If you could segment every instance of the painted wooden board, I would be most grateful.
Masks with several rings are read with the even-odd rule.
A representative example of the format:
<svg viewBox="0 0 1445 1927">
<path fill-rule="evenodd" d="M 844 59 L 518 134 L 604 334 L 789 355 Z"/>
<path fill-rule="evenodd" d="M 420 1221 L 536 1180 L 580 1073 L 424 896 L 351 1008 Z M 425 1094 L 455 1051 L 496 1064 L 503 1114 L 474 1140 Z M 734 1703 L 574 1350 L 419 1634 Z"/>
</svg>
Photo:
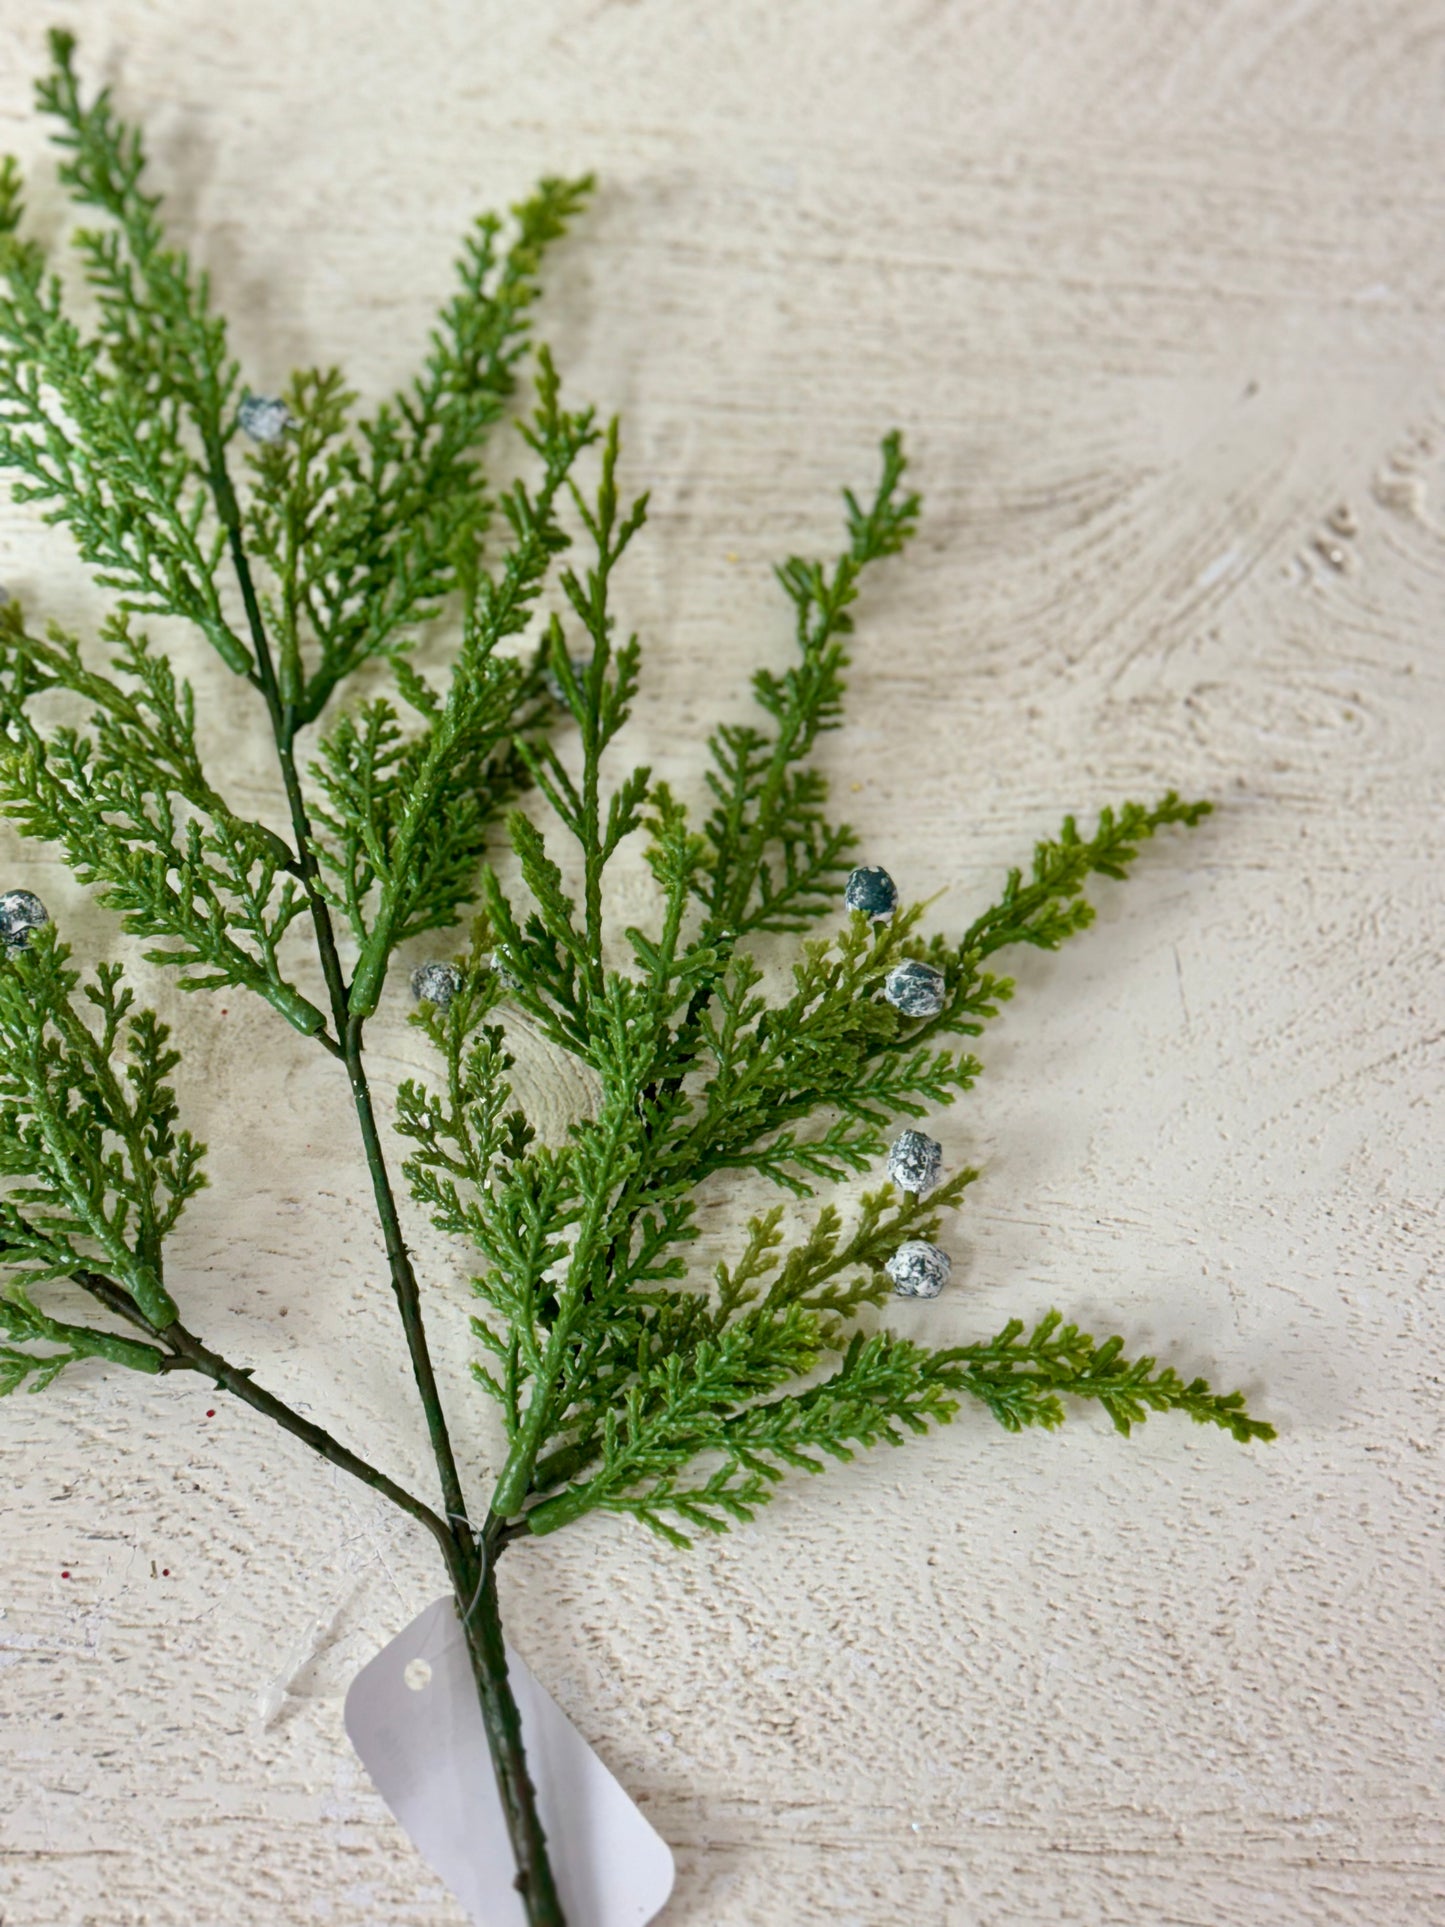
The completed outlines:
<svg viewBox="0 0 1445 1927">
<path fill-rule="evenodd" d="M 1443 1917 L 1441 1121 L 1445 694 L 1445 9 L 1410 6 L 884 0 L 396 5 L 0 0 L 0 145 L 43 167 L 28 95 L 50 11 L 82 32 L 82 64 L 145 116 L 180 233 L 211 267 L 253 385 L 275 387 L 295 363 L 341 361 L 368 397 L 401 380 L 419 350 L 462 223 L 547 171 L 597 169 L 596 208 L 556 259 L 542 321 L 573 393 L 625 413 L 627 481 L 655 492 L 623 601 L 649 652 L 630 744 L 685 794 L 698 790 L 700 737 L 790 645 L 772 561 L 833 547 L 839 484 L 867 482 L 879 433 L 904 428 L 928 513 L 911 558 L 880 570 L 861 605 L 852 723 L 827 754 L 866 847 L 958 929 L 1061 814 L 1178 784 L 1223 805 L 1205 829 L 1155 846 L 1069 954 L 1019 962 L 1020 995 L 982 1045 L 986 1078 L 936 1129 L 951 1159 L 985 1166 L 957 1228 L 949 1293 L 891 1315 L 946 1343 L 1054 1305 L 1251 1394 L 1283 1436 L 1263 1453 L 1162 1420 L 1127 1444 L 1086 1414 L 1057 1436 L 1009 1439 L 978 1414 L 931 1441 L 789 1489 L 753 1526 L 683 1557 L 605 1521 L 508 1557 L 500 1579 L 514 1645 L 678 1855 L 668 1927 L 944 1922 L 967 1927 L 1412 1927 Z M 388 1816 L 344 1740 L 341 1701 L 356 1670 L 437 1593 L 431 1548 L 354 1488 L 198 1385 L 86 1371 L 0 1411 L 6 1481 L 0 1557 L 0 1915 L 6 1927 L 457 1926 L 463 1917 Z M 184 999 L 142 972 L 188 1049 L 180 1088 L 213 1168 L 172 1265 L 197 1329 L 408 1479 L 425 1464 L 338 1075 L 264 1009 Z M 469 1470 L 494 1464 L 498 1438 L 466 1383 L 466 1260 L 413 1227 Z M 0 509 L 0 578 L 48 615 L 90 631 L 101 606 L 55 532 Z M 39 890 L 83 955 L 136 953 L 46 855 L 5 835 L 3 882 Z M 278 802 L 213 664 L 189 654 L 219 765 L 248 810 Z M 398 982 L 373 1028 L 384 1085 L 423 1064 Z M 586 1093 L 523 1040 L 527 1096 L 559 1123 Z M 719 1187 L 706 1209 L 720 1251 L 750 1201 Z M 283 1674 L 286 1694 L 263 1726 L 256 1701 Z"/>
</svg>

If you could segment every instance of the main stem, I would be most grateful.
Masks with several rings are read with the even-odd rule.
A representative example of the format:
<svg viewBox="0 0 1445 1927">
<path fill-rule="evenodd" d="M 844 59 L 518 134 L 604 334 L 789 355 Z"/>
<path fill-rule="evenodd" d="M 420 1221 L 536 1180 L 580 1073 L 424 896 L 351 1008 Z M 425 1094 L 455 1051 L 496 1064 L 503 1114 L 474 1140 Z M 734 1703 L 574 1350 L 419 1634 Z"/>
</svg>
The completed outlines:
<svg viewBox="0 0 1445 1927">
<path fill-rule="evenodd" d="M 473 1533 L 428 1346 L 416 1277 L 405 1242 L 378 1129 L 363 1056 L 364 1019 L 351 1013 L 329 908 L 322 893 L 310 822 L 293 749 L 300 724 L 294 705 L 283 701 L 244 543 L 239 509 L 219 443 L 209 448 L 211 483 L 241 592 L 256 659 L 255 682 L 266 702 L 341 1058 L 346 1065 L 394 1289 L 441 1486 L 447 1530 L 440 1542 L 460 1617 L 517 1869 L 514 1883 L 524 1903 L 529 1927 L 566 1927 L 523 1747 L 520 1713 L 510 1687 L 495 1579 L 495 1561 L 503 1542 L 500 1522 L 489 1519 L 479 1540 Z"/>
<path fill-rule="evenodd" d="M 505 1541 L 500 1522 L 489 1516 L 479 1541 L 456 1539 L 449 1570 L 516 1865 L 514 1881 L 531 1927 L 567 1927 L 555 1881 L 524 1748 L 520 1714 L 510 1684 L 496 1583 L 496 1562 Z"/>
<path fill-rule="evenodd" d="M 394 1195 L 379 1136 L 363 1057 L 362 1022 L 349 1015 L 347 992 L 329 909 L 322 893 L 309 816 L 293 750 L 299 723 L 293 706 L 283 702 L 245 548 L 239 509 L 219 447 L 211 455 L 211 482 L 240 588 L 256 659 L 256 681 L 267 706 L 336 1035 L 351 1086 L 395 1294 L 441 1484 L 446 1517 L 467 1528 L 467 1509 L 426 1338 L 417 1282 L 402 1233 Z"/>
</svg>

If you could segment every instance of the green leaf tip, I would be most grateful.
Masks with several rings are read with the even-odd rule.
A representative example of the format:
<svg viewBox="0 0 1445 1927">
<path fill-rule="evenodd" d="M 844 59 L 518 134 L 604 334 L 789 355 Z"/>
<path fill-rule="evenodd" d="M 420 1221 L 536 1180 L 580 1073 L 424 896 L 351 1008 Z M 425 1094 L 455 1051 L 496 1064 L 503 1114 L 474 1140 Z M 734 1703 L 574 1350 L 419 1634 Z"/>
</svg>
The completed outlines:
<svg viewBox="0 0 1445 1927">
<path fill-rule="evenodd" d="M 1201 1376 L 1185 1382 L 1172 1367 L 1159 1368 L 1152 1357 L 1123 1358 L 1123 1340 L 1115 1336 L 1099 1342 L 1052 1310 L 1029 1333 L 1020 1320 L 1011 1320 L 992 1341 L 936 1353 L 936 1367 L 945 1381 L 984 1403 L 1006 1430 L 1017 1431 L 1034 1424 L 1050 1430 L 1064 1422 L 1064 1398 L 1093 1399 L 1124 1437 L 1153 1412 L 1179 1411 L 1198 1423 L 1216 1425 L 1241 1443 L 1274 1441 L 1275 1427 L 1248 1416 L 1242 1392 L 1216 1393 Z"/>
<path fill-rule="evenodd" d="M 93 1357 L 153 1375 L 162 1371 L 165 1356 L 159 1348 L 101 1329 L 60 1321 L 43 1314 L 20 1285 L 13 1285 L 0 1295 L 0 1332 L 22 1343 L 58 1346 L 58 1350 L 35 1352 L 0 1346 L 0 1397 L 16 1390 L 29 1379 L 26 1389 L 33 1394 L 47 1388 L 68 1365 Z"/>
</svg>

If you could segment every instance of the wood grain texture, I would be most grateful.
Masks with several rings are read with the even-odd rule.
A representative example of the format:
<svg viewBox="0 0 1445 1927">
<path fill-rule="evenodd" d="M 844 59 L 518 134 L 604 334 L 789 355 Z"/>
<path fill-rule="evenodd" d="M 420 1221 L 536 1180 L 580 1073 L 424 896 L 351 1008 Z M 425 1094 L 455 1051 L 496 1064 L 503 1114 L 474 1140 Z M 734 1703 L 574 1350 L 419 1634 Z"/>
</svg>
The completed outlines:
<svg viewBox="0 0 1445 1927">
<path fill-rule="evenodd" d="M 866 478 L 879 432 L 904 427 L 928 507 L 918 545 L 867 590 L 850 728 L 828 751 L 865 845 L 954 927 L 1062 812 L 1178 784 L 1224 805 L 1198 834 L 1160 843 L 1069 954 L 1020 963 L 1020 996 L 985 1043 L 986 1080 L 937 1127 L 951 1158 L 986 1166 L 957 1228 L 951 1292 L 894 1319 L 948 1343 L 1053 1305 L 1250 1393 L 1283 1436 L 1258 1453 L 1164 1420 L 1127 1445 L 1087 1415 L 1056 1436 L 1011 1440 L 975 1415 L 931 1441 L 789 1489 L 752 1527 L 683 1557 L 601 1522 L 509 1559 L 502 1580 L 513 1640 L 679 1852 L 674 1927 L 948 1922 L 950 1927 L 1413 1927 L 1445 1917 L 1442 1805 L 1440 1120 L 1445 551 L 1445 11 L 1436 3 L 801 0 L 787 7 L 555 1 L 57 4 L 85 64 L 146 120 L 178 230 L 211 268 L 254 385 L 336 359 L 372 397 L 411 366 L 464 219 L 550 170 L 597 169 L 597 206 L 554 263 L 544 325 L 573 392 L 625 412 L 628 479 L 655 492 L 625 597 L 651 652 L 631 743 L 686 794 L 697 790 L 700 736 L 789 641 L 770 561 L 833 544 L 838 483 Z M 198 1387 L 89 1369 L 0 1413 L 8 1477 L 0 1587 L 0 1915 L 6 1927 L 453 1926 L 461 1917 L 391 1824 L 343 1739 L 340 1696 L 359 1663 L 441 1589 L 428 1547 L 362 1493 Z M 337 1075 L 266 1010 L 183 1000 L 148 977 L 189 1050 L 182 1091 L 213 1164 L 173 1265 L 193 1326 L 407 1478 L 425 1461 Z M 39 610 L 87 627 L 100 605 L 56 536 L 8 505 L 0 516 L 0 576 Z M 465 1384 L 465 1262 L 416 1226 L 465 1456 L 479 1480 L 497 1442 Z M 36 166 L 41 220 L 59 222 L 28 100 L 44 37 L 31 0 L 0 0 L 0 143 Z M 54 861 L 5 837 L 6 882 L 40 890 L 83 956 L 134 954 Z M 261 746 L 200 658 L 216 754 L 247 809 L 276 810 Z M 254 1698 L 318 1614 L 331 1629 L 276 1725 L 256 1729 Z M 395 990 L 374 1027 L 383 1085 L 423 1061 Z M 558 1122 L 585 1094 L 530 1048 L 523 1081 Z M 718 1189 L 706 1207 L 721 1240 L 747 1201 Z"/>
</svg>

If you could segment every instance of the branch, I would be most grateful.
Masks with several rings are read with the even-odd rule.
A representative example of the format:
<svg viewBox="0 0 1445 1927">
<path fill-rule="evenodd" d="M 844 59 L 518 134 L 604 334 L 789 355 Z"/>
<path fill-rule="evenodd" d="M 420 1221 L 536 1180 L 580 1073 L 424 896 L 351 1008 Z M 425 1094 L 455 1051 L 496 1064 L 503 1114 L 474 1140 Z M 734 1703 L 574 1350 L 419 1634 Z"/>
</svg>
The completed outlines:
<svg viewBox="0 0 1445 1927">
<path fill-rule="evenodd" d="M 323 1458 L 376 1490 L 426 1528 L 449 1553 L 453 1537 L 449 1526 L 437 1513 L 320 1427 L 256 1384 L 249 1369 L 237 1367 L 209 1348 L 178 1321 L 158 1331 L 120 1288 L 95 1272 L 80 1270 L 71 1274 L 75 1282 L 111 1312 L 169 1348 L 172 1364 L 157 1369 L 190 1369 L 202 1373 L 256 1411 L 273 1420 Z"/>
</svg>

